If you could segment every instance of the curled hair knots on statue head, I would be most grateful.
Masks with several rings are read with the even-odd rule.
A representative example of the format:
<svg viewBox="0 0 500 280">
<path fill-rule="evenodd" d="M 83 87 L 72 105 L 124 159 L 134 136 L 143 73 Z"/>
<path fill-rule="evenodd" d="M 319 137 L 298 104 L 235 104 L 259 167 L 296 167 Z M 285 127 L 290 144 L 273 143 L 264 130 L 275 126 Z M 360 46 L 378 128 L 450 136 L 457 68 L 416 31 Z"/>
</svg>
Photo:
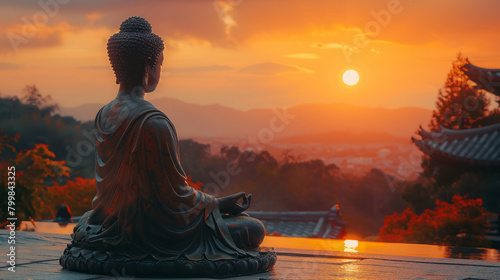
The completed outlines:
<svg viewBox="0 0 500 280">
<path fill-rule="evenodd" d="M 123 22 L 120 27 L 120 31 L 110 37 L 107 44 L 108 56 L 118 82 L 121 82 L 132 85 L 136 85 L 141 84 L 144 73 L 144 67 L 147 60 L 150 56 L 151 60 L 150 67 L 154 68 L 156 64 L 158 57 L 164 49 L 163 39 L 152 32 L 151 24 L 143 18 L 139 17 L 130 17 Z"/>
</svg>

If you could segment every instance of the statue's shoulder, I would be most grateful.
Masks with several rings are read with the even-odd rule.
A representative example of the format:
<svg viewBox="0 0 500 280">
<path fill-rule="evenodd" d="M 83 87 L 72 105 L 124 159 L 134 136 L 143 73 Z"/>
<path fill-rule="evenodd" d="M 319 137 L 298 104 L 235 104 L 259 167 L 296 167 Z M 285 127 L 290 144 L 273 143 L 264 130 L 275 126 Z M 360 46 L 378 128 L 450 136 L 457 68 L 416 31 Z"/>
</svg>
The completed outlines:
<svg viewBox="0 0 500 280">
<path fill-rule="evenodd" d="M 160 126 L 162 123 L 167 125 L 171 122 L 165 114 L 148 101 L 144 100 L 114 100 L 100 109 L 96 116 L 95 122 L 95 126 L 99 131 L 103 131 L 105 133 L 113 133 L 120 128 L 125 129 L 131 129 L 135 126 L 130 124 L 140 124 L 142 128 L 148 128 L 151 126 Z"/>
<path fill-rule="evenodd" d="M 166 118 L 168 119 L 164 113 L 160 110 L 156 108 L 153 104 L 148 101 L 144 100 L 132 100 L 134 101 L 123 102 L 120 109 L 127 116 L 130 121 L 142 120 L 143 122 L 151 119 Z"/>
<path fill-rule="evenodd" d="M 162 130 L 166 129 L 170 130 L 175 131 L 174 125 L 167 115 L 163 112 L 155 107 L 154 105 L 147 101 L 144 101 L 145 106 L 142 109 L 141 115 L 141 119 L 143 129 L 148 130 Z"/>
</svg>

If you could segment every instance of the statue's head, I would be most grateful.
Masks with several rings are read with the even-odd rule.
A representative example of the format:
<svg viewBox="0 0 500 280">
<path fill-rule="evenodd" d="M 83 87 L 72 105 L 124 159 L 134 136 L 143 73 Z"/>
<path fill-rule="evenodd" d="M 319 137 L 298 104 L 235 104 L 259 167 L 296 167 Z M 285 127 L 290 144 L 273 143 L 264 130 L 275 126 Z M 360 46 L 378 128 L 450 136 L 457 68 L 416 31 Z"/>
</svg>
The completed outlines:
<svg viewBox="0 0 500 280">
<path fill-rule="evenodd" d="M 137 86 L 143 86 L 147 92 L 153 91 L 158 83 L 160 75 L 164 47 L 163 40 L 157 35 L 152 32 L 152 27 L 148 21 L 140 17 L 130 17 L 123 22 L 120 27 L 120 31 L 109 38 L 107 46 L 109 59 L 115 74 L 117 84 L 122 84 L 129 88 Z"/>
</svg>

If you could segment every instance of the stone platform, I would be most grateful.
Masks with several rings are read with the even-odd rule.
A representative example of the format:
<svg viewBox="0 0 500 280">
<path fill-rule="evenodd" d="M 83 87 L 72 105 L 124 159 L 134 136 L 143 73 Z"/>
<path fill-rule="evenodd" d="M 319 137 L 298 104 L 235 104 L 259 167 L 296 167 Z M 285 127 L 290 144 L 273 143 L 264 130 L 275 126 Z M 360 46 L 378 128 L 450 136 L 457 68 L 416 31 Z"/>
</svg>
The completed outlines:
<svg viewBox="0 0 500 280">
<path fill-rule="evenodd" d="M 402 244 L 394 244 L 374 242 L 360 242 L 357 248 L 344 248 L 344 242 L 339 240 L 330 240 L 280 237 L 266 237 L 264 246 L 274 247 L 278 253 L 278 261 L 273 271 L 255 275 L 236 278 L 243 280 L 253 279 L 258 280 L 270 279 L 274 280 L 283 279 L 468 279 L 500 279 L 500 259 L 497 251 L 489 249 L 470 249 L 459 251 L 452 248 L 441 246 Z M 0 249 L 3 261 L 0 265 L 0 279 L 9 279 L 141 279 L 122 275 L 117 271 L 115 277 L 79 273 L 63 270 L 58 262 L 60 256 L 70 239 L 68 235 L 17 231 L 16 236 L 16 262 L 15 273 L 8 271 L 7 257 L 8 249 L 7 244 L 8 230 L 0 230 Z M 460 259 L 452 257 L 466 257 L 474 259 Z"/>
</svg>

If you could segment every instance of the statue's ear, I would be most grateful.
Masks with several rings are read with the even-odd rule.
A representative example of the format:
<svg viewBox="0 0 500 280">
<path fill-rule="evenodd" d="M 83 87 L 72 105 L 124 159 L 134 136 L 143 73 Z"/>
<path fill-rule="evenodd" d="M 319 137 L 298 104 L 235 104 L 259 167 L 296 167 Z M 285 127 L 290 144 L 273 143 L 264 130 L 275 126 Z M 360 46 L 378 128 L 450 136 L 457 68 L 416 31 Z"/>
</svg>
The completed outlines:
<svg viewBox="0 0 500 280">
<path fill-rule="evenodd" d="M 150 57 L 148 57 L 145 62 L 144 69 L 144 73 L 149 73 L 149 72 L 151 69 L 150 65 L 151 65 L 152 58 Z"/>
</svg>

